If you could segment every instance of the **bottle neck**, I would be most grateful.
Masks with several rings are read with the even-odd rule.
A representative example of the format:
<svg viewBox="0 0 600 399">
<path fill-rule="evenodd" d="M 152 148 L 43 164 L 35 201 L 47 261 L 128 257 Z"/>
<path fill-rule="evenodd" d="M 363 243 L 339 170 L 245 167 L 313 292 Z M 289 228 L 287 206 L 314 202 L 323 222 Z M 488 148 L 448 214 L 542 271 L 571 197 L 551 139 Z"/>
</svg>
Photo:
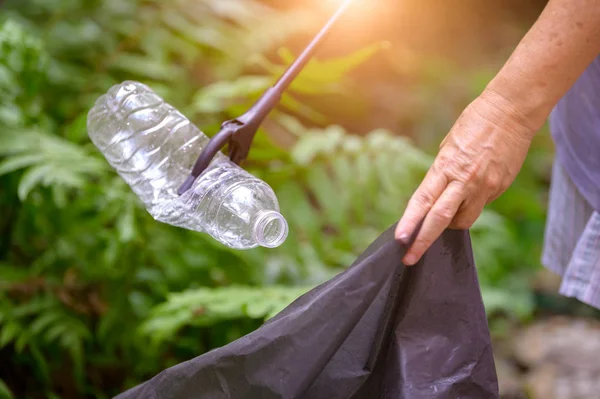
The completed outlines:
<svg viewBox="0 0 600 399">
<path fill-rule="evenodd" d="M 252 227 L 252 237 L 260 246 L 268 248 L 274 248 L 279 246 L 286 240 L 288 233 L 288 225 L 284 217 L 277 211 L 270 210 L 268 211 L 261 211 L 257 214 Z"/>
</svg>

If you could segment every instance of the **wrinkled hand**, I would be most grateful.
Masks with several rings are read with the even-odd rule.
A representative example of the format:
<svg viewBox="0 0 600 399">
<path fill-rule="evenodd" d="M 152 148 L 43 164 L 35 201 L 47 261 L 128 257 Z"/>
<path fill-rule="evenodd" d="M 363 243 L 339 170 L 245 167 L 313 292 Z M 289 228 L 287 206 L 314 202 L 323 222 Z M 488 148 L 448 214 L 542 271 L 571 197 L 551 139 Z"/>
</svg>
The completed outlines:
<svg viewBox="0 0 600 399">
<path fill-rule="evenodd" d="M 469 229 L 480 215 L 485 205 L 499 197 L 512 183 L 520 170 L 525 159 L 536 129 L 528 127 L 526 120 L 518 115 L 518 110 L 501 97 L 493 93 L 485 92 L 466 108 L 440 146 L 440 151 L 423 181 L 410 200 L 403 216 L 396 229 L 396 240 L 406 243 L 420 222 L 424 221 L 421 229 L 404 259 L 404 264 L 411 265 L 416 263 L 430 246 L 446 228 L 461 229 Z"/>
</svg>

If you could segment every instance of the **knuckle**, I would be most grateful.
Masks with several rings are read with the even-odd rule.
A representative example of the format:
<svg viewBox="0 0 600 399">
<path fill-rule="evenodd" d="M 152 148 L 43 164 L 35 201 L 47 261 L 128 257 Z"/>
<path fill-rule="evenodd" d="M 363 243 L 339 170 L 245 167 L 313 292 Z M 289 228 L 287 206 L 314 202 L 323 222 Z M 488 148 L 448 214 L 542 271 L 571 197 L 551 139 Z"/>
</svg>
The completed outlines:
<svg viewBox="0 0 600 399">
<path fill-rule="evenodd" d="M 484 177 L 484 184 L 487 188 L 492 189 L 494 190 L 499 188 L 501 184 L 501 179 L 499 179 L 497 175 L 491 174 L 489 174 Z"/>
<path fill-rule="evenodd" d="M 463 172 L 464 180 L 467 181 L 471 182 L 480 180 L 481 176 L 480 168 L 478 164 L 474 163 L 468 163 L 470 164 L 464 166 L 462 172 Z"/>
<path fill-rule="evenodd" d="M 452 229 L 466 230 L 470 228 L 471 228 L 474 223 L 474 221 L 469 218 L 461 218 L 454 220 L 451 225 Z"/>
<path fill-rule="evenodd" d="M 434 164 L 435 169 L 439 172 L 444 173 L 451 169 L 452 165 L 452 160 L 447 157 L 443 155 L 440 155 L 436 160 Z"/>
<path fill-rule="evenodd" d="M 439 221 L 448 222 L 452 220 L 455 214 L 452 208 L 451 208 L 447 206 L 441 206 L 433 212 L 433 216 Z"/>
<path fill-rule="evenodd" d="M 415 198 L 415 202 L 424 208 L 428 209 L 432 207 L 434 201 L 433 196 L 428 192 L 423 190 L 416 193 Z"/>
<path fill-rule="evenodd" d="M 459 154 L 453 159 L 442 159 L 440 163 L 442 166 L 446 174 L 453 178 L 452 180 L 458 181 L 464 183 L 470 182 L 478 180 L 481 168 L 478 163 L 474 162 L 472 158 L 463 154 Z"/>
<path fill-rule="evenodd" d="M 464 230 L 471 228 L 473 224 L 473 222 L 469 221 L 460 221 L 458 224 L 458 228 Z"/>
</svg>

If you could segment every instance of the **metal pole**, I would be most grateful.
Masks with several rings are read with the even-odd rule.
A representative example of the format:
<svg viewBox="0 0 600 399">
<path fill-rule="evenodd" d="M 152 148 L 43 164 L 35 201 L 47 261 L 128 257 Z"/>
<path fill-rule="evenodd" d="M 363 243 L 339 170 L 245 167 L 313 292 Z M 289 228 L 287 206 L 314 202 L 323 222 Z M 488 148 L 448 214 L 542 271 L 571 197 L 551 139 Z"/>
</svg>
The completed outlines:
<svg viewBox="0 0 600 399">
<path fill-rule="evenodd" d="M 275 91 L 279 93 L 283 93 L 311 59 L 319 46 L 330 32 L 333 26 L 342 15 L 353 0 L 345 0 L 336 12 L 318 34 L 301 54 L 287 70 L 274 86 Z"/>
<path fill-rule="evenodd" d="M 330 32 L 332 28 L 353 0 L 345 0 L 327 23 L 301 54 L 284 73 L 274 85 L 266 91 L 260 99 L 244 115 L 223 124 L 221 129 L 209 142 L 196 161 L 188 178 L 178 190 L 178 194 L 181 195 L 192 187 L 195 180 L 208 166 L 216 154 L 228 142 L 230 149 L 230 159 L 235 163 L 239 163 L 246 158 L 256 132 L 263 120 L 279 102 L 284 92 L 312 58 L 318 47 Z"/>
</svg>

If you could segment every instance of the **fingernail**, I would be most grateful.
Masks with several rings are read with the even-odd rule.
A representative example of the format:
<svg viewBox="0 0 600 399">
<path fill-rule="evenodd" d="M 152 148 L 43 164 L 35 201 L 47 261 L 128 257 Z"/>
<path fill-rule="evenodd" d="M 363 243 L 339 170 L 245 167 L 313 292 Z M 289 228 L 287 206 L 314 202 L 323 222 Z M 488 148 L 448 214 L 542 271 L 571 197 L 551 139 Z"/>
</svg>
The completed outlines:
<svg viewBox="0 0 600 399">
<path fill-rule="evenodd" d="M 407 266 L 411 266 L 415 264 L 417 261 L 418 260 L 414 254 L 409 254 L 405 257 L 404 262 Z"/>
<path fill-rule="evenodd" d="M 397 238 L 397 240 L 404 244 L 408 244 L 409 235 L 407 233 L 401 232 L 403 233 L 398 234 L 396 238 Z"/>
</svg>

